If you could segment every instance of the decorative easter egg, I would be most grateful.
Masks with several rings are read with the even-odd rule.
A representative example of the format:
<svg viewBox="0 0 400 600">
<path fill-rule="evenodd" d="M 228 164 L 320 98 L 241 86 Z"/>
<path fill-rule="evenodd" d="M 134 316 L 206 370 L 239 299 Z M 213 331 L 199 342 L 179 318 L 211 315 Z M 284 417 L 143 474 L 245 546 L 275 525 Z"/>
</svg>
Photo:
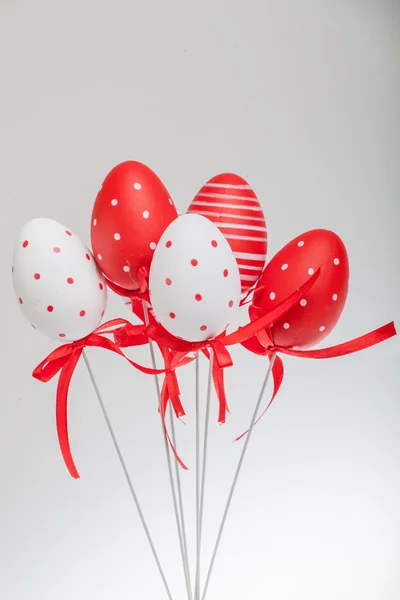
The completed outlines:
<svg viewBox="0 0 400 600">
<path fill-rule="evenodd" d="M 90 251 L 73 232 L 63 225 L 50 219 L 39 218 L 26 223 L 20 231 L 14 251 L 13 264 L 13 280 L 14 288 L 21 310 L 34 328 L 50 338 L 67 341 L 76 341 L 93 332 L 101 322 L 106 307 L 107 291 L 105 282 Z"/>
<path fill-rule="evenodd" d="M 254 296 L 253 306 L 259 309 L 258 314 L 264 314 L 272 309 L 296 290 L 320 267 L 321 273 L 315 284 L 294 307 L 279 320 L 275 322 L 268 332 L 275 345 L 289 348 L 304 349 L 319 343 L 331 332 L 336 325 L 344 308 L 348 292 L 349 270 L 348 256 L 342 240 L 334 233 L 327 230 L 319 229 L 306 232 L 293 240 L 277 253 L 264 270 L 258 285 L 264 288 Z"/>
<path fill-rule="evenodd" d="M 150 272 L 150 297 L 155 317 L 163 327 L 175 336 L 188 341 L 201 341 L 215 337 L 224 331 L 229 324 L 240 302 L 240 278 L 236 262 L 228 242 L 214 224 L 204 217 L 194 214 L 185 214 L 170 224 L 161 237 L 154 255 Z"/>
<path fill-rule="evenodd" d="M 156 174 L 141 162 L 127 161 L 116 166 L 106 177 L 96 199 L 92 213 L 91 234 L 92 248 L 97 262 L 102 271 L 109 280 L 127 290 L 134 290 L 139 287 L 137 273 L 140 267 L 149 268 L 154 252 L 160 237 L 166 228 L 177 216 L 177 211 L 167 190 Z"/>
<path fill-rule="evenodd" d="M 187 213 L 196 213 L 208 218 L 216 225 L 227 240 L 235 256 L 240 272 L 242 293 L 247 292 L 258 280 L 265 266 L 267 250 L 267 232 L 265 218 L 260 203 L 251 187 L 244 179 L 237 175 L 229 173 L 224 173 L 216 176 L 207 182 L 196 195 L 189 208 Z"/>
</svg>

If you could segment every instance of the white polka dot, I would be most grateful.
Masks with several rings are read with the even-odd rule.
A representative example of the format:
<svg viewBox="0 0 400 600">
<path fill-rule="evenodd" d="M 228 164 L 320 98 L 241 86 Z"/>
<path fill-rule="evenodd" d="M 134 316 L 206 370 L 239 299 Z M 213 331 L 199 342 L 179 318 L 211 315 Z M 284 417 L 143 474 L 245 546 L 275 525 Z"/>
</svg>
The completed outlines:
<svg viewBox="0 0 400 600">
<path fill-rule="evenodd" d="M 136 182 L 133 187 L 137 190 L 140 190 L 142 186 L 141 185 L 140 183 Z"/>
<path fill-rule="evenodd" d="M 173 204 L 173 202 L 171 198 L 169 198 L 169 202 L 172 206 Z"/>
<path fill-rule="evenodd" d="M 288 264 L 286 263 L 282 265 L 281 270 L 283 270 L 283 271 L 287 269 L 288 268 Z"/>
<path fill-rule="evenodd" d="M 288 329 L 290 328 L 290 324 L 288 323 L 284 323 L 283 326 L 283 328 L 287 330 Z"/>
<path fill-rule="evenodd" d="M 96 226 L 97 224 L 97 219 L 94 219 L 93 222 L 93 226 Z"/>
<path fill-rule="evenodd" d="M 314 270 L 315 269 L 312 268 L 308 269 L 308 273 L 309 275 L 313 275 L 314 274 Z"/>
<path fill-rule="evenodd" d="M 307 305 L 307 300 L 305 299 L 301 299 L 300 301 L 300 305 L 304 307 L 305 306 Z"/>
<path fill-rule="evenodd" d="M 299 241 L 297 245 L 299 246 L 297 247 L 301 247 L 304 246 L 304 241 Z"/>
<path fill-rule="evenodd" d="M 126 265 L 123 267 L 123 271 L 127 273 L 130 272 L 130 267 Z"/>
<path fill-rule="evenodd" d="M 269 296 L 271 300 L 273 300 L 277 297 L 276 296 L 275 292 L 271 292 Z"/>
<path fill-rule="evenodd" d="M 335 258 L 333 262 L 334 262 L 335 265 L 339 265 L 340 264 L 340 260 L 337 258 Z"/>
<path fill-rule="evenodd" d="M 338 296 L 335 292 L 332 297 L 333 301 L 336 301 L 338 297 Z"/>
<path fill-rule="evenodd" d="M 98 260 L 102 260 L 102 255 L 101 254 L 97 254 L 97 256 Z"/>
<path fill-rule="evenodd" d="M 155 242 L 151 242 L 149 246 L 150 246 L 150 249 L 155 250 L 157 245 Z"/>
<path fill-rule="evenodd" d="M 147 210 L 143 212 L 143 218 L 147 219 L 148 217 L 149 219 L 149 213 L 150 215 L 149 210 L 148 212 Z"/>
<path fill-rule="evenodd" d="M 119 233 L 115 233 L 114 235 L 114 239 L 117 241 L 119 241 L 121 239 L 121 235 Z"/>
<path fill-rule="evenodd" d="M 111 201 L 111 205 L 113 206 L 117 206 L 118 202 L 118 200 L 116 199 L 112 199 Z"/>
<path fill-rule="evenodd" d="M 320 332 L 323 332 L 325 330 L 325 326 L 321 326 L 319 329 Z"/>
</svg>

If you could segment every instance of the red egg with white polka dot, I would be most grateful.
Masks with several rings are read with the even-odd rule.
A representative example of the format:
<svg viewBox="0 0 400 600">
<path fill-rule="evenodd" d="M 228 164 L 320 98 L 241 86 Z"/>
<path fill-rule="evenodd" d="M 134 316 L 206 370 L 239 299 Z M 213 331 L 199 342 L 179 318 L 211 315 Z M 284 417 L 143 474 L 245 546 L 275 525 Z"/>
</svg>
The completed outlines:
<svg viewBox="0 0 400 600">
<path fill-rule="evenodd" d="M 24 225 L 20 232 L 14 249 L 13 266 L 13 284 L 20 308 L 33 327 L 49 337 L 64 341 L 73 341 L 81 339 L 95 330 L 101 321 L 106 307 L 107 291 L 104 278 L 98 268 L 91 252 L 72 231 L 61 224 L 49 219 L 39 218 L 31 221 Z"/>
<path fill-rule="evenodd" d="M 265 265 L 267 250 L 267 231 L 265 219 L 259 200 L 250 185 L 241 176 L 231 173 L 226 173 L 215 176 L 202 187 L 193 200 L 187 213 L 195 213 L 206 217 L 216 225 L 227 240 L 235 256 L 240 272 L 242 293 L 246 293 L 258 280 Z"/>
<path fill-rule="evenodd" d="M 264 288 L 254 297 L 253 306 L 260 308 L 262 315 L 271 310 L 296 290 L 320 267 L 321 273 L 315 284 L 294 307 L 272 326 L 269 330 L 270 337 L 276 345 L 289 348 L 304 349 L 315 345 L 322 341 L 335 327 L 343 310 L 348 293 L 349 267 L 347 252 L 341 239 L 334 233 L 327 230 L 319 229 L 306 232 L 293 240 L 277 253 L 266 267 L 258 284 Z"/>
<path fill-rule="evenodd" d="M 156 318 L 164 328 L 174 335 L 188 341 L 202 341 L 217 336 L 225 330 L 231 321 L 239 304 L 241 294 L 240 277 L 235 258 L 227 241 L 217 227 L 205 217 L 195 214 L 185 214 L 170 224 L 160 239 L 152 261 L 149 280 L 151 304 Z"/>
<path fill-rule="evenodd" d="M 126 290 L 134 290 L 139 287 L 137 273 L 140 267 L 149 267 L 160 237 L 166 228 L 177 216 L 176 208 L 167 190 L 155 173 L 142 163 L 134 161 L 126 161 L 114 167 L 105 179 L 96 199 L 92 213 L 91 234 L 92 247 L 98 265 L 108 279 Z"/>
</svg>

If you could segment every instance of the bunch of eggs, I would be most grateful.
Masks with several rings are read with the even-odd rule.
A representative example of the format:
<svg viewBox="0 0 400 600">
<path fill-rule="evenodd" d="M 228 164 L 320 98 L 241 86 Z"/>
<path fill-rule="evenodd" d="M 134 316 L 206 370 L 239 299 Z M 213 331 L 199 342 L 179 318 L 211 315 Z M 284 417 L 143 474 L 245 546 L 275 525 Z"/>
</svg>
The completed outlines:
<svg viewBox="0 0 400 600">
<path fill-rule="evenodd" d="M 248 183 L 236 174 L 222 174 L 210 179 L 196 194 L 186 214 L 179 214 L 165 186 L 149 168 L 139 162 L 127 161 L 115 167 L 106 177 L 95 201 L 91 224 L 92 253 L 74 233 L 59 223 L 48 219 L 36 219 L 23 226 L 16 243 L 13 264 L 14 289 L 22 310 L 32 326 L 51 338 L 68 341 L 84 338 L 98 327 L 105 313 L 108 282 L 129 293 L 140 288 L 140 269 L 148 269 L 150 301 L 155 318 L 172 336 L 195 342 L 213 338 L 226 331 L 244 295 L 257 285 L 253 306 L 264 314 L 275 307 L 303 284 L 320 267 L 322 274 L 299 304 L 270 328 L 269 335 L 275 344 L 285 347 L 305 348 L 320 342 L 336 325 L 346 301 L 349 271 L 347 254 L 341 239 L 331 231 L 315 230 L 304 233 L 285 246 L 266 267 L 267 233 L 265 218 L 259 200 Z"/>
</svg>

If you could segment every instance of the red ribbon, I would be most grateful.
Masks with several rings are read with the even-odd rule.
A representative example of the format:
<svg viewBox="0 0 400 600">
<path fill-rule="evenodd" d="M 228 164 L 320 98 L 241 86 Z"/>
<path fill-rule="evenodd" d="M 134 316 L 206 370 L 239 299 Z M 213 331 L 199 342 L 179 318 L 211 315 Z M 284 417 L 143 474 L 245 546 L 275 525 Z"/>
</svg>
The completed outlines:
<svg viewBox="0 0 400 600">
<path fill-rule="evenodd" d="M 80 478 L 73 459 L 69 442 L 67 413 L 68 393 L 71 379 L 84 348 L 89 347 L 100 347 L 113 352 L 125 358 L 130 364 L 143 373 L 153 375 L 166 373 L 165 369 L 157 370 L 143 366 L 127 358 L 114 341 L 102 336 L 123 330 L 130 326 L 131 328 L 130 345 L 142 345 L 148 343 L 145 325 L 133 326 L 124 319 L 115 319 L 104 324 L 91 334 L 81 340 L 58 347 L 45 358 L 35 369 L 31 375 L 42 382 L 48 382 L 60 372 L 57 388 L 56 399 L 56 418 L 58 438 L 60 447 L 64 461 L 72 477 Z M 173 367 L 181 366 L 174 362 Z M 120 326 L 118 330 L 114 328 Z"/>
<path fill-rule="evenodd" d="M 303 350 L 297 350 L 275 345 L 266 331 L 260 332 L 252 338 L 241 343 L 245 348 L 256 354 L 267 356 L 270 361 L 274 353 L 280 353 L 301 358 L 324 359 L 342 356 L 357 352 L 368 348 L 378 344 L 396 335 L 395 322 L 391 322 L 373 331 L 346 342 L 326 348 L 321 349 Z M 283 363 L 280 357 L 276 356 L 274 364 L 272 369 L 274 385 L 273 394 L 267 406 L 261 415 L 257 420 L 256 423 L 263 417 L 271 405 L 277 394 L 281 386 L 284 374 Z M 252 306 L 249 311 L 251 318 L 258 319 L 260 308 Z M 236 441 L 241 438 L 249 432 L 247 431 L 239 436 Z"/>
</svg>

